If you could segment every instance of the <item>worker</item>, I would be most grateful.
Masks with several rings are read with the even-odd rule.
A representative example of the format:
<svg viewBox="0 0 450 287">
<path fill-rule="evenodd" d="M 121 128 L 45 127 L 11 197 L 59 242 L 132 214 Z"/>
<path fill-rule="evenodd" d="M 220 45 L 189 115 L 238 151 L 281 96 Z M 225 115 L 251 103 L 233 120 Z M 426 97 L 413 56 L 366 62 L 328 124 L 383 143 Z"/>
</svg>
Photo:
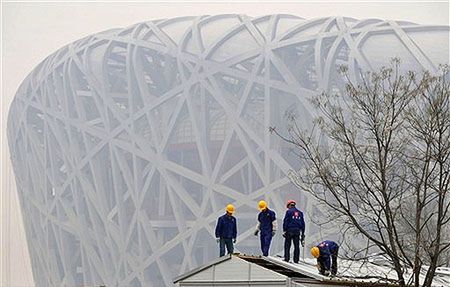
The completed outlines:
<svg viewBox="0 0 450 287">
<path fill-rule="evenodd" d="M 266 201 L 262 200 L 258 202 L 258 209 L 261 211 L 258 215 L 258 221 L 256 229 L 254 233 L 256 237 L 260 231 L 260 239 L 261 249 L 264 256 L 268 256 L 270 246 L 272 238 L 275 235 L 277 227 L 276 222 L 276 216 L 275 212 L 269 209 Z"/>
<path fill-rule="evenodd" d="M 303 212 L 296 208 L 296 202 L 293 200 L 288 200 L 286 205 L 287 209 L 283 222 L 283 237 L 285 238 L 284 249 L 284 260 L 289 263 L 290 257 L 290 252 L 291 242 L 294 246 L 294 263 L 298 263 L 299 259 L 300 249 L 299 245 L 301 241 L 302 246 L 304 246 L 304 240 L 305 224 L 304 219 Z"/>
<path fill-rule="evenodd" d="M 319 273 L 326 276 L 330 275 L 330 270 L 332 276 L 335 276 L 338 270 L 337 259 L 339 247 L 338 244 L 330 240 L 326 240 L 311 249 L 311 253 L 313 257 L 317 258 Z"/>
<path fill-rule="evenodd" d="M 235 207 L 231 204 L 226 205 L 226 214 L 219 217 L 216 227 L 215 232 L 216 239 L 219 244 L 220 257 L 225 255 L 225 245 L 229 254 L 233 253 L 234 249 L 233 243 L 234 244 L 236 243 L 237 231 L 237 226 L 236 219 L 233 215 L 235 211 Z"/>
</svg>

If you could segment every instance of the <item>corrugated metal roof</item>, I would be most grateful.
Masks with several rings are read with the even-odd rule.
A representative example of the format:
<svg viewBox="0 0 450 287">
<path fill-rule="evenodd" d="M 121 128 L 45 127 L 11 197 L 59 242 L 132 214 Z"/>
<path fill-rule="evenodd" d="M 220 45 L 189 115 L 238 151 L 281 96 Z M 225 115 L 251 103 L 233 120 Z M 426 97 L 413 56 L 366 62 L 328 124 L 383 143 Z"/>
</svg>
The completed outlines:
<svg viewBox="0 0 450 287">
<path fill-rule="evenodd" d="M 285 262 L 281 258 L 273 257 L 263 257 L 257 256 L 239 255 L 239 257 L 274 271 L 284 274 L 292 279 L 293 282 L 300 284 L 299 286 L 362 286 L 360 287 L 371 286 L 375 287 L 380 286 L 398 286 L 389 282 L 383 282 L 378 279 L 372 278 L 356 278 L 341 276 L 343 277 L 333 277 L 323 276 L 319 274 L 315 266 L 306 262 L 293 263 Z"/>
<path fill-rule="evenodd" d="M 303 282 L 305 286 L 318 286 L 319 281 L 321 284 L 320 286 L 398 286 L 389 281 L 384 281 L 377 277 L 372 277 L 368 276 L 363 278 L 354 277 L 345 275 L 332 277 L 324 276 L 319 274 L 314 260 L 309 261 L 301 261 L 298 263 L 291 263 L 285 262 L 282 258 L 274 257 L 268 257 L 266 258 L 275 264 L 282 265 L 299 273 L 303 274 L 307 277 L 314 279 L 316 281 L 309 281 L 295 278 L 295 282 Z"/>
<path fill-rule="evenodd" d="M 232 255 L 230 254 L 228 254 L 228 255 L 217 258 L 210 262 L 204 265 L 200 266 L 185 273 L 180 275 L 180 276 L 174 278 L 173 281 L 175 283 L 184 279 L 192 276 L 210 267 L 218 264 L 222 262 L 230 259 Z"/>
<path fill-rule="evenodd" d="M 214 282 L 214 286 L 240 286 L 243 284 L 246 286 L 290 286 L 294 287 L 337 286 L 369 286 L 373 287 L 390 286 L 398 286 L 388 278 L 381 278 L 378 276 L 373 276 L 378 270 L 373 269 L 388 268 L 383 266 L 367 267 L 370 275 L 364 276 L 360 274 L 354 275 L 354 267 L 350 268 L 344 264 L 345 270 L 341 272 L 340 276 L 334 277 L 327 277 L 319 274 L 312 259 L 297 263 L 289 263 L 278 257 L 268 257 L 239 254 L 234 254 L 233 256 L 229 255 L 216 259 L 208 264 L 195 269 L 174 279 L 174 283 L 183 282 L 180 286 L 212 286 L 208 283 Z M 446 277 L 445 270 L 440 270 L 441 276 Z M 447 286 L 439 283 L 432 286 Z"/>
<path fill-rule="evenodd" d="M 247 255 L 237 255 L 241 258 L 247 261 L 251 262 L 268 269 L 284 275 L 290 278 L 305 278 L 322 280 L 322 276 L 314 274 L 310 274 L 310 272 L 303 272 L 297 268 L 292 268 L 291 264 L 281 261 L 275 260 L 271 257 L 267 257 Z"/>
<path fill-rule="evenodd" d="M 199 286 L 208 285 L 208 283 L 214 283 L 214 286 L 219 285 L 236 285 L 243 284 L 257 286 L 285 286 L 288 277 L 269 269 L 242 259 L 240 256 L 225 256 L 206 265 L 195 269 L 174 279 L 174 283 L 178 283 L 182 286 Z"/>
</svg>

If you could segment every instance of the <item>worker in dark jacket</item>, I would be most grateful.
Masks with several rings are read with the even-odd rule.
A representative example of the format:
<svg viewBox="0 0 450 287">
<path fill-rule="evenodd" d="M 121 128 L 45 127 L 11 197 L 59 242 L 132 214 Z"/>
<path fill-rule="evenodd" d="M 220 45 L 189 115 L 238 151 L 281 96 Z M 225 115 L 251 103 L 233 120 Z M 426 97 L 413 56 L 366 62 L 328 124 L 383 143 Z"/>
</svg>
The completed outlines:
<svg viewBox="0 0 450 287">
<path fill-rule="evenodd" d="M 334 242 L 329 240 L 325 240 L 316 246 L 311 249 L 311 253 L 313 257 L 317 258 L 319 273 L 322 275 L 328 276 L 331 270 L 331 275 L 336 275 L 338 269 L 337 260 L 338 252 L 339 248 L 338 244 Z"/>
<path fill-rule="evenodd" d="M 304 246 L 304 239 L 305 225 L 303 213 L 295 207 L 296 203 L 294 200 L 288 200 L 287 205 L 288 210 L 286 212 L 283 222 L 283 237 L 285 237 L 284 252 L 284 260 L 289 263 L 290 257 L 290 252 L 291 242 L 294 246 L 294 263 L 298 263 L 299 259 L 300 249 L 299 245 L 301 240 L 302 246 Z"/>
<path fill-rule="evenodd" d="M 220 256 L 225 256 L 225 245 L 229 254 L 233 253 L 234 249 L 233 243 L 236 243 L 237 229 L 236 218 L 232 216 L 235 211 L 233 204 L 228 204 L 226 208 L 226 214 L 218 218 L 218 221 L 216 226 L 215 233 L 216 239 L 219 244 Z"/>
<path fill-rule="evenodd" d="M 256 237 L 260 231 L 260 239 L 261 249 L 264 256 L 268 256 L 270 246 L 272 238 L 275 234 L 276 230 L 276 216 L 275 212 L 269 209 L 266 201 L 262 200 L 258 202 L 258 207 L 260 211 L 258 215 L 258 223 L 254 234 Z"/>
</svg>

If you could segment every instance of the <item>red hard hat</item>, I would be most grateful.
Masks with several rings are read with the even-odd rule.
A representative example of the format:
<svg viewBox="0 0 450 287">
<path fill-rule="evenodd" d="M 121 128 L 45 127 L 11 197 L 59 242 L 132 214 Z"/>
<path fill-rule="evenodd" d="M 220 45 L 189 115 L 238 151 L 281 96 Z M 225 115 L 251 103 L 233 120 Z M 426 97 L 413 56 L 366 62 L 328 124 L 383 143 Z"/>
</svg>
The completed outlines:
<svg viewBox="0 0 450 287">
<path fill-rule="evenodd" d="M 294 204 L 295 206 L 296 202 L 293 200 L 291 199 L 287 201 L 286 207 L 287 207 L 288 209 L 289 205 Z"/>
</svg>

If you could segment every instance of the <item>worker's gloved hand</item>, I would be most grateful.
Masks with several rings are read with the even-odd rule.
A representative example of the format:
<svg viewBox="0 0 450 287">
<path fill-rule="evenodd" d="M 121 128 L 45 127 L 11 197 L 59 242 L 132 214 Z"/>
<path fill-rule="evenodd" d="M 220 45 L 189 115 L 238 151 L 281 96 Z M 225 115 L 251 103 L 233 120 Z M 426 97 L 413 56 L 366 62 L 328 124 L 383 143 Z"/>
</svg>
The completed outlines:
<svg viewBox="0 0 450 287">
<path fill-rule="evenodd" d="M 272 232 L 272 236 L 275 236 L 276 232 L 274 229 Z"/>
<path fill-rule="evenodd" d="M 254 235 L 257 236 L 259 232 L 259 230 L 255 230 Z"/>
<path fill-rule="evenodd" d="M 284 231 L 282 236 L 285 238 L 286 238 L 286 231 L 285 233 Z"/>
<path fill-rule="evenodd" d="M 236 238 L 234 238 L 233 241 L 234 245 L 236 242 Z"/>
<path fill-rule="evenodd" d="M 216 242 L 219 243 L 220 242 L 220 238 L 216 238 Z"/>
</svg>

